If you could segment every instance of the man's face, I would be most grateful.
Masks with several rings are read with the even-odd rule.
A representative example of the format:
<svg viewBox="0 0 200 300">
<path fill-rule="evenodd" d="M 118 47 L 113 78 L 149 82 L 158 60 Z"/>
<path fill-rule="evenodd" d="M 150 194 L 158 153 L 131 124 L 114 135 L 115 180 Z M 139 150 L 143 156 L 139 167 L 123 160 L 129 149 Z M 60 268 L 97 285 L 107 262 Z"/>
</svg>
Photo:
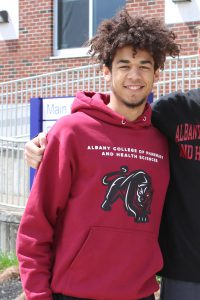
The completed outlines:
<svg viewBox="0 0 200 300">
<path fill-rule="evenodd" d="M 124 48 L 118 49 L 116 53 L 112 63 L 112 67 L 111 71 L 106 67 L 104 67 L 104 76 L 107 81 L 110 81 L 111 86 L 111 90 L 110 107 L 120 113 L 125 110 L 138 110 L 142 113 L 147 100 L 147 98 L 152 89 L 154 81 L 158 79 L 158 71 L 155 72 L 154 67 L 154 62 L 153 58 L 150 53 L 144 50 L 138 50 L 134 56 L 133 53 L 133 48 L 130 46 L 125 46 Z"/>
</svg>

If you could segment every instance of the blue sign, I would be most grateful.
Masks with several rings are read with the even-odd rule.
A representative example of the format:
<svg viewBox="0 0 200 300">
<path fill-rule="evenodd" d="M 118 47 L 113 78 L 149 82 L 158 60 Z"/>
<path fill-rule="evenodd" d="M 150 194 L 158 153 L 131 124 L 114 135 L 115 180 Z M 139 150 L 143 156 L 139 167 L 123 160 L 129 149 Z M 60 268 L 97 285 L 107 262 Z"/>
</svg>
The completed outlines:
<svg viewBox="0 0 200 300">
<path fill-rule="evenodd" d="M 74 98 L 74 97 L 53 97 L 51 98 L 31 98 L 30 103 L 30 137 L 31 139 L 38 135 L 38 133 L 42 132 L 42 131 L 47 133 L 49 130 L 55 123 L 59 118 L 63 116 L 71 113 L 71 106 L 73 102 Z M 35 169 L 31 168 L 30 171 L 30 188 L 32 185 L 33 180 L 35 173 Z"/>
</svg>

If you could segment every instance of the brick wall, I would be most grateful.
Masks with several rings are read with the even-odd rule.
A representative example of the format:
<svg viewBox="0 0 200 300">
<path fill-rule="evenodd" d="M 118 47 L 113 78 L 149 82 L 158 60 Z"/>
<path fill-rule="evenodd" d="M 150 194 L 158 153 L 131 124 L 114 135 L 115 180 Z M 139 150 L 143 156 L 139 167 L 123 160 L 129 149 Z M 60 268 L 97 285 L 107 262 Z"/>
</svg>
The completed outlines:
<svg viewBox="0 0 200 300">
<path fill-rule="evenodd" d="M 177 42 L 181 44 L 181 54 L 184 55 L 188 55 L 197 54 L 198 52 L 198 33 L 197 26 L 199 26 L 200 25 L 200 21 L 198 22 L 194 22 L 182 23 L 174 25 L 171 25 L 170 28 L 176 33 L 177 37 Z"/>
<path fill-rule="evenodd" d="M 0 41 L 0 80 L 1 82 L 49 72 L 73 67 L 88 64 L 88 58 L 70 59 L 53 59 L 49 58 L 53 55 L 53 0 L 43 0 L 39 1 L 35 0 L 20 0 L 19 3 L 20 7 L 19 8 L 20 12 L 19 39 L 17 40 Z M 200 22 L 193 23 L 181 24 L 172 27 L 178 35 L 178 40 L 182 45 L 182 54 L 197 54 L 197 33 L 196 26 L 200 24 Z M 155 17 L 159 17 L 164 20 L 164 0 L 127 0 L 127 9 L 132 13 L 141 14 Z"/>
<path fill-rule="evenodd" d="M 150 17 L 159 17 L 159 18 L 164 20 L 164 1 L 166 0 L 127 0 L 126 3 L 127 9 L 131 12 L 138 14 L 148 15 Z"/>
<path fill-rule="evenodd" d="M 88 59 L 59 59 L 53 60 L 49 58 L 53 55 L 53 30 L 52 32 L 53 24 L 53 0 L 39 0 L 41 1 L 33 0 L 19 0 L 19 13 L 20 17 L 19 22 L 19 39 L 17 40 L 0 41 L 0 80 L 1 82 L 45 73 L 58 70 L 79 66 L 86 63 Z"/>
</svg>

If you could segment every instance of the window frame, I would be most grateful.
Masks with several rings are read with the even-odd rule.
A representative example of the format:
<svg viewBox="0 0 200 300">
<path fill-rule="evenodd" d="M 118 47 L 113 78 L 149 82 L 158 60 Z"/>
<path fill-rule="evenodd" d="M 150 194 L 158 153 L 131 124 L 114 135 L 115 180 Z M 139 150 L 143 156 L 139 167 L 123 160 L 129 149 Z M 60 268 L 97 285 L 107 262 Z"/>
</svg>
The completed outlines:
<svg viewBox="0 0 200 300">
<path fill-rule="evenodd" d="M 58 49 L 58 37 L 57 33 L 58 29 L 58 25 L 57 21 L 58 15 L 58 1 L 60 0 L 54 0 L 53 15 L 53 58 L 72 58 L 85 57 L 89 57 L 88 51 L 89 49 L 89 47 L 82 47 L 66 49 Z M 89 0 L 89 39 L 92 38 L 93 15 L 93 0 Z"/>
</svg>

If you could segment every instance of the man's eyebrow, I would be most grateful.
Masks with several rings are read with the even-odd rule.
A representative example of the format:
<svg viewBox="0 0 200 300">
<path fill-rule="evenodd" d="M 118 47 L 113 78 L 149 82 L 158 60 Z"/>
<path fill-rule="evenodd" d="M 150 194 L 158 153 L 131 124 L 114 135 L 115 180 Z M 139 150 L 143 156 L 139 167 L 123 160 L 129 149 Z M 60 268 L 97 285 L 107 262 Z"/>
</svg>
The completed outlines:
<svg viewBox="0 0 200 300">
<path fill-rule="evenodd" d="M 121 60 L 117 61 L 117 65 L 118 64 L 122 63 L 123 65 L 123 63 L 128 64 L 130 63 L 130 60 L 126 59 L 119 59 Z M 141 60 L 140 63 L 143 64 L 148 64 L 153 65 L 153 62 L 150 60 Z"/>
<path fill-rule="evenodd" d="M 117 61 L 117 64 L 124 63 L 130 63 L 130 60 L 123 59 L 119 59 L 121 60 Z"/>
<path fill-rule="evenodd" d="M 152 61 L 148 60 L 141 60 L 140 63 L 143 64 L 149 64 L 153 65 Z"/>
</svg>

